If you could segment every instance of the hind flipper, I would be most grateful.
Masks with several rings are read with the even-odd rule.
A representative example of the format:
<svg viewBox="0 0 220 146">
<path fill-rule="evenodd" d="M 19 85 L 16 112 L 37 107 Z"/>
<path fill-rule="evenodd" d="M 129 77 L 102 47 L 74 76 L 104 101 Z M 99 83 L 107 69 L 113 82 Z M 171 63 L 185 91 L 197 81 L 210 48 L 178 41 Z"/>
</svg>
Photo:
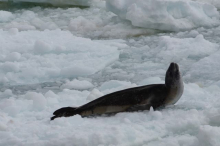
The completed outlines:
<svg viewBox="0 0 220 146">
<path fill-rule="evenodd" d="M 63 107 L 65 108 L 61 108 L 57 110 L 52 114 L 55 116 L 51 117 L 51 120 L 54 120 L 55 118 L 62 117 L 69 117 L 75 115 L 75 109 L 77 108 L 69 107 Z"/>
</svg>

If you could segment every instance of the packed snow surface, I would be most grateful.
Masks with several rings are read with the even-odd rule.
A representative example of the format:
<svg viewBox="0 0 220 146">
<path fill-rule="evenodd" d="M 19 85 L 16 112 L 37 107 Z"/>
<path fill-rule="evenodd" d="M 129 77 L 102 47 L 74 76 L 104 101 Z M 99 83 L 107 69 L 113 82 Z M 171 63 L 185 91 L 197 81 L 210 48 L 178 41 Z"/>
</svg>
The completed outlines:
<svg viewBox="0 0 220 146">
<path fill-rule="evenodd" d="M 132 25 L 136 26 L 141 27 L 160 30 L 173 31 L 187 30 L 199 27 L 211 27 L 219 25 L 219 13 L 215 7 L 209 4 L 205 3 L 194 2 L 189 0 L 131 0 L 107 0 L 106 7 L 121 18 L 127 20 L 131 21 Z"/>
<path fill-rule="evenodd" d="M 199 13 L 194 17 L 187 19 L 190 24 L 203 18 L 211 26 L 195 28 L 186 31 L 171 33 L 160 33 L 147 29 L 132 26 L 131 22 L 122 20 L 111 12 L 107 11 L 104 2 L 99 5 L 84 9 L 76 8 L 47 8 L 37 7 L 22 9 L 13 9 L 13 11 L 0 11 L 0 138 L 0 146 L 107 146 L 111 145 L 126 146 L 220 146 L 220 140 L 220 54 L 220 25 L 211 25 L 218 13 L 214 7 L 218 1 L 212 0 L 206 2 L 213 4 L 197 3 L 206 0 L 197 0 L 196 2 L 182 1 L 161 1 L 164 5 L 160 10 L 159 5 L 148 14 L 156 14 L 160 16 L 164 9 L 171 5 L 180 8 L 181 12 L 190 10 L 189 14 Z M 170 62 L 178 63 L 182 74 L 185 88 L 182 96 L 176 104 L 157 111 L 152 110 L 129 113 L 119 113 L 114 116 L 106 117 L 83 118 L 78 115 L 67 118 L 60 118 L 50 121 L 53 112 L 57 109 L 68 106 L 77 107 L 107 94 L 120 90 L 144 85 L 164 83 L 165 74 Z M 146 7 L 145 2 L 140 0 L 134 1 L 128 0 L 122 1 L 108 0 L 107 4 L 116 5 L 118 11 L 129 7 L 124 5 L 135 2 L 137 7 L 141 6 Z M 154 17 L 153 22 L 157 22 L 157 17 Z M 160 4 L 158 0 L 151 3 Z M 181 14 L 173 10 L 175 15 Z M 212 14 L 213 18 L 206 18 Z"/>
<path fill-rule="evenodd" d="M 217 8 L 220 9 L 220 1 L 218 0 L 194 0 L 197 1 L 211 4 Z"/>
<path fill-rule="evenodd" d="M 118 59 L 119 55 L 118 47 L 109 46 L 102 43 L 95 42 L 89 39 L 82 38 L 73 36 L 70 32 L 57 30 L 40 32 L 38 31 L 26 31 L 20 32 L 15 28 L 8 31 L 4 31 L 0 30 L 1 57 L 0 68 L 0 73 L 2 80 L 0 80 L 0 84 L 4 84 L 8 83 L 13 84 L 30 84 L 48 81 L 55 79 L 70 77 L 86 76 L 93 74 L 103 68 L 107 65 Z"/>
<path fill-rule="evenodd" d="M 92 7 L 87 9 L 74 8 L 62 9 L 47 9 L 49 8 L 44 9 L 40 7 L 34 7 L 27 10 L 25 9 L 20 9 L 16 10 L 16 8 L 14 13 L 6 11 L 0 11 L 0 25 L 2 29 L 7 30 L 12 28 L 16 28 L 20 31 L 33 30 L 41 30 L 39 31 L 48 30 L 54 30 L 58 29 L 71 31 L 74 35 L 87 37 L 94 38 L 107 38 L 111 37 L 116 38 L 135 36 L 146 34 L 151 34 L 155 32 L 154 30 L 145 30 L 147 29 L 133 27 L 129 22 L 122 21 L 112 13 L 102 9 L 96 7 Z M 104 6 L 106 4 L 101 4 Z"/>
</svg>

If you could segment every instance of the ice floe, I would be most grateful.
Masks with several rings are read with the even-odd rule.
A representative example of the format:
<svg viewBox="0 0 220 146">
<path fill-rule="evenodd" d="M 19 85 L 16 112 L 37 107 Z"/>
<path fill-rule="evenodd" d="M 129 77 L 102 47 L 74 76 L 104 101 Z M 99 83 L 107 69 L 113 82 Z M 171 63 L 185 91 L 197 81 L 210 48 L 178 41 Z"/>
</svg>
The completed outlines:
<svg viewBox="0 0 220 146">
<path fill-rule="evenodd" d="M 209 4 L 205 3 L 196 2 L 188 0 L 135 0 L 137 1 L 131 0 L 107 0 L 106 5 L 107 9 L 113 12 L 121 18 L 127 20 L 131 21 L 132 25 L 139 27 L 154 29 L 170 31 L 180 31 L 187 30 L 199 27 L 211 27 L 219 25 L 219 13 L 215 7 Z"/>
<path fill-rule="evenodd" d="M 20 32 L 12 35 L 9 31 L 4 31 L 0 30 L 1 56 L 0 68 L 1 80 L 0 80 L 3 85 L 6 81 L 10 84 L 27 84 L 39 83 L 43 81 L 50 81 L 54 79 L 64 78 L 68 77 L 72 77 L 85 76 L 93 74 L 112 62 L 118 59 L 119 53 L 117 47 L 110 46 L 106 45 L 83 38 L 73 36 L 70 32 L 57 30 L 51 31 L 45 31 L 41 32 L 37 31 Z"/>
<path fill-rule="evenodd" d="M 102 146 L 109 145 L 128 146 L 133 145 L 156 146 L 219 146 L 220 126 L 220 80 L 219 76 L 220 40 L 220 27 L 202 27 L 188 31 L 168 33 L 161 33 L 151 36 L 145 28 L 135 27 L 128 21 L 124 21 L 111 12 L 107 12 L 103 4 L 99 6 L 84 9 L 76 8 L 46 8 L 38 7 L 18 9 L 11 11 L 0 11 L 0 106 L 0 146 L 28 146 L 32 145 L 49 146 L 71 145 L 82 146 Z M 150 84 L 159 84 L 164 83 L 164 78 L 167 67 L 171 61 L 178 63 L 183 77 L 185 90 L 180 100 L 174 105 L 158 111 L 153 110 L 129 113 L 119 113 L 113 116 L 83 118 L 77 115 L 69 118 L 58 118 L 53 121 L 49 121 L 55 109 L 68 106 L 77 107 L 109 93 L 127 88 Z M 185 6 L 207 6 L 204 10 L 211 10 L 205 12 L 216 12 L 212 6 L 218 7 L 218 0 L 198 0 Z M 193 9 L 203 18 L 209 23 L 209 19 L 204 15 L 202 9 Z M 138 2 L 138 6 L 146 6 L 139 1 L 125 0 L 120 2 Z M 188 1 L 173 1 L 174 4 L 188 4 Z M 156 7 L 154 12 L 162 12 Z M 122 3 L 118 6 L 126 6 Z M 205 2 L 210 4 L 201 3 L 197 2 Z M 166 2 L 172 4 L 170 0 Z M 177 7 L 182 5 L 174 5 Z"/>
</svg>

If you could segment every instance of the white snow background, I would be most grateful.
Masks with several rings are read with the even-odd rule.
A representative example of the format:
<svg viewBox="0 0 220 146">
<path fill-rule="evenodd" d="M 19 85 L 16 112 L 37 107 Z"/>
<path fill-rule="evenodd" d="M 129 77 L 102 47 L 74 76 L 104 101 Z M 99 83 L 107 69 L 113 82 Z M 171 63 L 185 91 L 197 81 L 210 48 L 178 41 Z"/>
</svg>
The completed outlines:
<svg viewBox="0 0 220 146">
<path fill-rule="evenodd" d="M 33 6 L 22 8 L 10 7 L 0 11 L 0 146 L 117 146 L 220 146 L 220 27 L 220 0 L 116 0 L 70 1 L 30 0 L 29 2 L 50 3 L 57 5 L 71 5 L 90 6 L 85 8 L 73 7 L 66 8 Z M 106 117 L 84 118 L 77 116 L 66 118 L 59 118 L 50 122 L 51 115 L 56 109 L 66 106 L 80 106 L 105 94 L 131 87 L 164 82 L 165 73 L 171 61 L 178 63 L 183 76 L 185 89 L 182 97 L 176 104 L 159 111 L 154 110 L 130 113 L 119 113 L 114 116 Z"/>
</svg>

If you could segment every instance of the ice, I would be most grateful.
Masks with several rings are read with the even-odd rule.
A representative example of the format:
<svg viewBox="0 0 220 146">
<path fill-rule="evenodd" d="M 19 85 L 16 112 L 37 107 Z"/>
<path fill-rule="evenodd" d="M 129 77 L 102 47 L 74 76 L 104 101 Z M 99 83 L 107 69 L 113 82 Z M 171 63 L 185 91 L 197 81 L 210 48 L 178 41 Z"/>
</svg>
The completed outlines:
<svg viewBox="0 0 220 146">
<path fill-rule="evenodd" d="M 13 52 L 9 54 L 8 54 L 5 59 L 7 61 L 12 61 L 10 62 L 17 61 L 21 58 L 21 54 L 17 52 Z"/>
<path fill-rule="evenodd" d="M 72 143 L 79 145 L 108 145 L 112 144 L 119 145 L 127 145 L 131 144 L 138 145 L 162 145 L 173 144 L 175 145 L 179 143 L 187 145 L 201 145 L 201 140 L 204 135 L 212 133 L 213 136 L 208 136 L 205 141 L 205 144 L 214 143 L 218 140 L 218 129 L 215 130 L 211 127 L 202 128 L 214 119 L 212 117 L 219 113 L 219 111 L 201 110 L 207 106 L 205 104 L 208 100 L 210 105 L 218 100 L 218 96 L 213 95 L 201 88 L 195 84 L 185 84 L 185 93 L 176 107 L 172 107 L 159 111 L 149 111 L 130 113 L 120 113 L 114 116 L 108 117 L 82 118 L 78 115 L 70 118 L 62 118 L 49 122 L 48 116 L 50 116 L 52 111 L 61 106 L 80 106 L 81 104 L 86 102 L 89 92 L 72 90 L 65 90 L 56 94 L 50 91 L 43 95 L 40 93 L 34 92 L 30 92 L 24 95 L 19 95 L 15 98 L 7 101 L 1 100 L 0 108 L 4 113 L 8 113 L 9 115 L 4 116 L 3 121 L 1 124 L 1 131 L 11 132 L 13 138 L 8 141 L 5 140 L 11 137 L 5 134 L 0 143 L 5 144 L 11 143 L 17 138 L 16 144 L 26 145 L 43 143 L 41 145 L 64 145 Z M 46 104 L 45 99 L 51 98 L 60 100 L 51 104 Z M 21 109 L 16 109 L 16 111 L 12 116 L 12 109 L 16 108 L 16 104 Z M 37 99 L 38 96 L 39 101 L 35 101 L 35 106 L 31 107 L 33 101 Z M 200 95 L 196 95 L 194 91 L 201 92 Z M 191 105 L 199 105 L 202 107 L 192 106 L 188 106 Z M 118 88 L 124 86 L 122 83 Z M 213 101 L 209 101 L 210 98 L 214 99 Z M 109 82 L 109 86 L 114 84 Z M 198 96 L 202 99 L 198 101 Z M 5 108 L 1 107 L 5 104 Z M 25 140 L 29 138 L 29 142 Z M 6 110 L 6 107 L 11 108 Z M 211 97 L 207 97 L 208 94 Z"/>
<path fill-rule="evenodd" d="M 16 28 L 11 28 L 10 30 L 9 28 L 9 34 L 10 32 L 13 36 L 14 35 L 18 33 L 18 29 Z"/>
<path fill-rule="evenodd" d="M 14 35 L 9 34 L 9 32 L 0 30 L 1 35 L 0 40 L 2 46 L 1 51 L 3 56 L 5 56 L 1 61 L 0 65 L 1 71 L 0 71 L 2 79 L 1 78 L 1 83 L 7 82 L 11 84 L 39 83 L 43 81 L 50 81 L 54 79 L 72 77 L 85 76 L 93 74 L 112 62 L 118 59 L 119 53 L 116 47 L 101 44 L 101 43 L 91 41 L 90 39 L 81 38 L 73 36 L 70 32 L 57 30 L 51 31 L 45 31 L 41 32 L 37 31 L 20 32 Z"/>
<path fill-rule="evenodd" d="M 0 86 L 2 84 L 6 84 L 8 81 L 9 80 L 5 77 L 0 77 Z"/>
<path fill-rule="evenodd" d="M 97 29 L 98 25 L 97 27 L 96 23 L 89 20 L 81 16 L 80 16 L 76 18 L 71 20 L 69 25 L 69 29 L 72 31 L 89 31 Z"/>
<path fill-rule="evenodd" d="M 28 92 L 27 94 L 26 92 L 25 98 L 27 99 L 31 99 L 33 102 L 33 109 L 36 110 L 43 110 L 46 106 L 47 102 L 46 104 L 46 99 L 45 98 L 42 94 L 34 92 Z"/>
<path fill-rule="evenodd" d="M 1 123 L 0 124 L 0 131 L 4 131 L 8 128 L 7 127 L 5 124 Z"/>
<path fill-rule="evenodd" d="M 204 126 L 199 129 L 198 140 L 195 144 L 196 146 L 200 146 L 198 145 L 202 146 L 211 145 L 216 146 L 218 145 L 220 141 L 216 138 L 220 135 L 219 129 L 220 131 L 219 127 L 216 127 L 214 128 L 208 125 L 206 125 Z"/>
<path fill-rule="evenodd" d="M 13 19 L 13 14 L 12 13 L 7 11 L 2 11 L 1 9 L 0 14 L 0 22 L 6 22 L 10 20 L 11 19 Z"/>
<path fill-rule="evenodd" d="M 161 41 L 158 47 L 158 51 L 160 48 L 160 52 L 156 55 L 160 58 L 165 61 L 171 61 L 178 62 L 184 58 L 194 59 L 198 59 L 201 57 L 205 57 L 210 54 L 218 50 L 218 45 L 212 43 L 204 39 L 203 35 L 198 35 L 194 38 L 186 38 L 182 39 L 166 37 L 161 37 Z"/>
<path fill-rule="evenodd" d="M 12 96 L 13 96 L 12 91 L 10 89 L 6 89 L 4 92 L 0 92 L 0 98 L 4 99 L 2 98 L 8 98 Z"/>
<path fill-rule="evenodd" d="M 210 28 L 197 26 L 191 30 L 176 32 L 151 33 L 147 29 L 133 26 L 129 21 L 124 21 L 111 12 L 106 11 L 104 2 L 85 8 L 59 8 L 53 7 L 13 8 L 13 10 L 1 11 L 0 30 L 0 127 L 0 146 L 28 146 L 32 145 L 49 146 L 71 145 L 82 146 L 104 146 L 109 145 L 128 146 L 132 145 L 155 146 L 219 146 L 220 108 L 220 80 L 219 76 L 220 40 L 220 26 Z M 170 62 L 178 63 L 183 77 L 184 85 L 184 92 L 179 101 L 175 104 L 160 110 L 141 111 L 128 113 L 119 113 L 115 115 L 85 118 L 78 115 L 67 118 L 63 117 L 50 121 L 53 112 L 62 107 L 78 107 L 102 96 L 116 91 L 143 85 L 164 83 L 165 74 Z M 174 4 L 181 3 L 191 6 L 206 6 L 206 16 L 202 12 L 195 16 L 199 16 L 209 23 L 207 15 L 212 15 L 216 12 L 210 4 L 218 8 L 218 1 L 210 0 L 197 0 L 196 2 L 180 1 L 172 1 Z M 119 10 L 129 2 L 140 3 L 136 6 L 144 6 L 144 1 L 118 1 L 112 0 L 111 3 L 122 2 L 116 5 Z M 154 12 L 162 13 L 156 7 Z M 175 17 L 180 13 L 173 13 Z M 166 3 L 171 5 L 171 0 Z M 208 2 L 208 4 L 197 2 Z"/>
<path fill-rule="evenodd" d="M 5 73 L 10 72 L 18 72 L 19 68 L 18 65 L 12 62 L 6 62 L 2 64 L 1 63 L 0 69 L 1 67 L 2 72 L 7 72 Z"/>
<path fill-rule="evenodd" d="M 97 89 L 95 89 L 97 88 L 93 89 L 89 95 L 88 94 L 87 101 L 91 101 L 96 99 L 104 95 L 104 94 Z"/>
<path fill-rule="evenodd" d="M 0 23 L 0 28 L 5 30 L 9 30 L 18 29 L 19 31 L 34 30 L 39 30 L 41 31 L 49 29 L 50 30 L 54 30 L 58 29 L 71 31 L 74 35 L 92 38 L 123 38 L 133 36 L 138 36 L 144 34 L 152 34 L 156 32 L 155 30 L 149 30 L 141 28 L 133 27 L 130 22 L 122 21 L 119 19 L 111 12 L 106 11 L 105 4 L 102 4 L 103 2 L 98 1 L 95 6 L 85 9 L 76 8 L 60 9 L 44 9 L 40 7 L 35 7 L 27 9 L 15 9 L 15 12 L 4 11 L 4 13 L 10 13 L 13 17 L 8 18 L 8 22 Z M 96 6 L 98 5 L 104 5 L 102 6 Z"/>
<path fill-rule="evenodd" d="M 94 86 L 91 82 L 84 80 L 77 80 L 75 79 L 71 81 L 68 81 L 64 84 L 61 86 L 61 88 L 66 89 L 70 89 L 83 90 L 93 88 Z"/>
<path fill-rule="evenodd" d="M 109 93 L 124 89 L 134 87 L 138 86 L 137 85 L 130 82 L 123 81 L 111 80 L 110 81 L 104 82 L 99 88 L 99 90 L 103 92 L 104 93 Z"/>
<path fill-rule="evenodd" d="M 180 31 L 187 30 L 199 27 L 211 27 L 219 25 L 219 13 L 215 7 L 209 4 L 190 1 L 188 0 L 146 0 L 139 0 L 135 1 L 131 0 L 107 0 L 106 5 L 107 9 L 113 12 L 121 18 L 127 20 L 131 21 L 132 25 L 140 27 L 160 30 L 173 31 Z"/>
<path fill-rule="evenodd" d="M 211 127 L 204 126 L 210 123 L 213 119 L 212 115 L 219 114 L 219 111 L 201 110 L 205 108 L 205 104 L 201 108 L 186 106 L 190 103 L 199 104 L 209 101 L 210 105 L 218 100 L 218 96 L 212 95 L 204 89 L 199 87 L 194 84 L 185 84 L 186 89 L 185 93 L 180 102 L 175 107 L 171 107 L 160 111 L 149 111 L 130 113 L 120 113 L 114 116 L 108 117 L 82 118 L 78 115 L 70 118 L 62 118 L 49 122 L 48 116 L 50 116 L 52 111 L 57 108 L 57 105 L 65 104 L 71 106 L 78 106 L 85 102 L 89 92 L 70 90 L 58 92 L 56 98 L 51 91 L 43 95 L 37 92 L 27 93 L 25 96 L 21 95 L 18 96 L 19 99 L 11 99 L 7 107 L 15 108 L 15 105 L 19 105 L 24 107 L 19 112 L 12 116 L 6 115 L 1 125 L 3 131 L 11 132 L 13 137 L 18 140 L 17 144 L 28 145 L 34 143 L 42 143 L 42 145 L 63 145 L 71 143 L 79 145 L 108 145 L 112 144 L 119 145 L 127 145 L 131 144 L 138 145 L 156 145 L 177 144 L 179 143 L 187 145 L 200 145 L 203 135 L 210 135 L 212 132 L 212 136 L 206 136 L 205 144 L 211 143 L 215 144 L 218 139 L 218 130 Z M 32 104 L 33 98 L 40 97 L 39 100 L 46 98 L 46 100 L 49 96 L 53 96 L 60 102 L 49 105 L 47 103 L 42 112 L 42 102 L 37 102 L 35 107 L 27 107 Z M 201 98 L 200 102 L 194 92 L 190 92 L 190 90 L 202 92 L 199 96 Z M 9 136 L 5 135 L 1 141 L 1 144 L 7 144 L 6 138 Z M 3 108 L 5 113 L 13 112 Z M 216 99 L 210 102 L 209 98 Z M 14 121 L 10 124 L 6 124 L 11 121 Z M 70 103 L 75 103 L 75 105 L 71 105 Z M 211 95 L 211 97 L 207 97 L 207 95 Z M 29 141 L 24 140 L 29 138 Z M 2 99 L 1 103 L 5 101 Z M 30 110 L 23 110 L 26 108 Z M 35 134 L 34 138 L 32 134 Z"/>
<path fill-rule="evenodd" d="M 219 81 L 220 79 L 219 74 L 218 72 L 220 68 L 219 67 L 220 64 L 218 60 L 220 56 L 220 52 L 219 50 L 217 51 L 211 55 L 204 58 L 200 60 L 191 66 L 191 68 L 188 74 L 187 78 L 192 78 L 190 79 L 195 81 L 195 80 L 199 81 L 203 80 L 200 78 L 206 79 L 207 83 L 211 84 L 210 83 L 210 82 L 213 83 L 212 81 Z M 211 69 L 212 73 L 210 75 L 210 71 Z"/>
<path fill-rule="evenodd" d="M 47 43 L 43 41 L 39 40 L 37 40 L 34 45 L 34 50 L 33 48 L 34 53 L 39 54 L 44 54 L 51 51 L 52 49 L 50 45 L 50 44 Z"/>
<path fill-rule="evenodd" d="M 197 1 L 211 4 L 217 8 L 220 9 L 220 1 L 218 0 L 194 0 Z"/>
<path fill-rule="evenodd" d="M 152 77 L 144 79 L 137 84 L 142 85 L 155 84 L 162 84 L 165 82 L 158 77 Z"/>
</svg>

